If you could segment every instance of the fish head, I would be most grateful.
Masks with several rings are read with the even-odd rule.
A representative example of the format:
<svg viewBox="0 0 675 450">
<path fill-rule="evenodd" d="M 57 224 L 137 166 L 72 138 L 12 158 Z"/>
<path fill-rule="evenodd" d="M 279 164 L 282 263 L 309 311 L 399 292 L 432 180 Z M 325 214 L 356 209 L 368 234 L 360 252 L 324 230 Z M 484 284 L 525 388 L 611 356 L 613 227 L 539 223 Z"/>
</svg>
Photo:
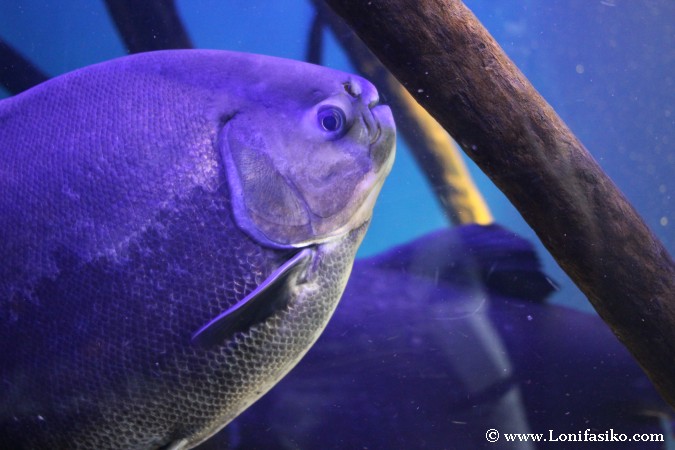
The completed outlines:
<svg viewBox="0 0 675 450">
<path fill-rule="evenodd" d="M 225 120 L 218 143 L 227 171 L 234 213 L 238 226 L 259 242 L 270 246 L 301 247 L 330 240 L 362 225 L 370 219 L 375 200 L 393 163 L 395 151 L 395 125 L 389 106 L 378 104 L 379 98 L 375 87 L 363 78 L 313 65 L 295 62 L 286 69 L 278 67 L 266 81 L 247 85 L 245 95 L 249 102 Z"/>
</svg>

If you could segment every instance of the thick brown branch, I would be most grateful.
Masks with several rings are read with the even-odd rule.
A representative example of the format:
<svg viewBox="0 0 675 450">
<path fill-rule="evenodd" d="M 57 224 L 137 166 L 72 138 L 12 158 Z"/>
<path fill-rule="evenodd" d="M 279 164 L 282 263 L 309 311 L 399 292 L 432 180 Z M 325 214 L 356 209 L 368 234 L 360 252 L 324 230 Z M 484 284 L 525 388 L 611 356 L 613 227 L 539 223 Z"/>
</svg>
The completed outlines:
<svg viewBox="0 0 675 450">
<path fill-rule="evenodd" d="M 633 354 L 669 403 L 675 405 L 675 265 L 669 254 L 584 147 L 508 58 L 472 13 L 458 0 L 327 0 L 328 4 L 349 23 L 361 38 L 419 102 L 454 136 L 466 152 L 510 199 L 561 266 L 586 295 L 600 315 Z"/>
</svg>

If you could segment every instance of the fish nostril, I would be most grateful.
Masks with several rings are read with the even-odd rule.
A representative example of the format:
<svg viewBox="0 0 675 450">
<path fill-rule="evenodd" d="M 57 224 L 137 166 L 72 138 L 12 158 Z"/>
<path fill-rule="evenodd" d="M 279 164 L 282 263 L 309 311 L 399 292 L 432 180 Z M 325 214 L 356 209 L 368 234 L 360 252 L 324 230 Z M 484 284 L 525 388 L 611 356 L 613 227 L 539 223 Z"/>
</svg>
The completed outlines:
<svg viewBox="0 0 675 450">
<path fill-rule="evenodd" d="M 348 81 L 343 83 L 344 90 L 352 97 L 356 99 L 360 99 L 367 108 L 370 109 L 376 106 L 379 102 L 379 95 L 376 88 L 369 82 L 363 78 L 351 77 Z"/>
<path fill-rule="evenodd" d="M 360 84 L 359 84 L 357 79 L 351 79 L 347 82 L 343 83 L 343 85 L 345 92 L 354 98 L 358 98 L 361 94 L 362 92 Z"/>
</svg>

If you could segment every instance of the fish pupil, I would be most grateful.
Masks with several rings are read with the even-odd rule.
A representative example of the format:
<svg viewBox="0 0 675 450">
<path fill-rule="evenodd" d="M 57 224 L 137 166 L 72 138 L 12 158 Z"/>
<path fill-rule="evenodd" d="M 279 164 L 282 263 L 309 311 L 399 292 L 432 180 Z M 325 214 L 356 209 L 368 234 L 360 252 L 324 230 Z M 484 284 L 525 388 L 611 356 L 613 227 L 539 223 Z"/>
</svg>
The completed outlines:
<svg viewBox="0 0 675 450">
<path fill-rule="evenodd" d="M 329 131 L 335 131 L 339 126 L 339 122 L 337 118 L 335 116 L 331 115 L 331 116 L 324 117 L 322 124 L 325 129 Z"/>
<path fill-rule="evenodd" d="M 338 131 L 342 127 L 343 121 L 343 115 L 342 111 L 336 108 L 329 108 L 320 112 L 319 117 L 319 121 L 321 126 L 325 131 L 332 132 Z"/>
</svg>

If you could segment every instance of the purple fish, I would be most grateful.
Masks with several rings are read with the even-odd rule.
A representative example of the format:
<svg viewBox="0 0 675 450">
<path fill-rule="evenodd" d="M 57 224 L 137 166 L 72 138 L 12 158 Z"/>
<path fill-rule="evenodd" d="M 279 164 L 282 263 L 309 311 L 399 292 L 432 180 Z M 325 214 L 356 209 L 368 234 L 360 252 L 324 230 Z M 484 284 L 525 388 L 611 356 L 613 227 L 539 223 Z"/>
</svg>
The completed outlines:
<svg viewBox="0 0 675 450">
<path fill-rule="evenodd" d="M 341 296 L 380 189 L 394 159 L 395 128 L 389 107 L 379 105 L 376 89 L 363 78 L 308 64 L 263 56 L 217 51 L 166 51 L 132 56 L 92 66 L 54 79 L 0 103 L 0 340 L 5 344 L 0 360 L 0 448 L 109 449 L 191 448 L 215 433 L 266 392 L 297 363 L 321 333 Z"/>
</svg>

